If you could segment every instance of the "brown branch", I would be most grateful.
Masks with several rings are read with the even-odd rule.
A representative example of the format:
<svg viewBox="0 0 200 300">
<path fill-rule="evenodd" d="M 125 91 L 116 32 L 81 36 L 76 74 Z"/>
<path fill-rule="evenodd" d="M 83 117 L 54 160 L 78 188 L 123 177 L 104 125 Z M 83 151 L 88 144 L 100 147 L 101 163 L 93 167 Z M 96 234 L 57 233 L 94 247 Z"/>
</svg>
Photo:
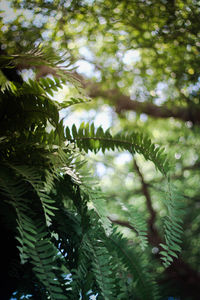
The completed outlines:
<svg viewBox="0 0 200 300">
<path fill-rule="evenodd" d="M 152 202 L 150 193 L 148 188 L 148 184 L 145 181 L 143 175 L 140 170 L 137 164 L 136 160 L 134 160 L 134 165 L 137 172 L 140 178 L 142 191 L 143 195 L 145 196 L 147 209 L 150 215 L 148 221 L 148 227 L 149 235 L 148 233 L 149 242 L 153 245 L 157 245 L 162 242 L 161 238 L 155 226 L 156 214 L 156 213 L 152 205 Z"/>
<path fill-rule="evenodd" d="M 200 124 L 200 110 L 197 106 L 191 107 L 182 107 L 174 106 L 171 108 L 166 107 L 166 105 L 158 106 L 154 104 L 147 101 L 141 102 L 136 100 L 132 100 L 129 96 L 123 94 L 117 89 L 104 90 L 101 84 L 92 82 L 87 80 L 81 75 L 74 71 L 73 75 L 80 81 L 83 86 L 88 92 L 88 96 L 92 98 L 98 97 L 102 97 L 108 99 L 114 106 L 117 113 L 120 113 L 124 111 L 134 111 L 138 113 L 144 113 L 154 118 L 168 118 L 172 117 L 181 120 L 185 122 L 190 121 L 196 124 Z M 48 66 L 34 66 L 37 70 L 36 78 L 37 80 L 41 77 L 43 77 L 49 74 L 57 76 L 56 70 Z M 25 62 L 17 67 L 20 69 L 34 67 Z"/>
<path fill-rule="evenodd" d="M 135 160 L 134 161 L 134 165 L 140 178 L 142 186 L 142 193 L 144 194 L 146 201 L 146 205 L 150 215 L 148 221 L 148 236 L 149 242 L 153 245 L 158 247 L 158 246 L 162 241 L 162 240 L 155 226 L 156 214 L 156 213 L 152 205 L 152 202 L 150 193 L 148 188 L 148 184 L 146 183 L 142 174 Z M 116 219 L 114 219 L 110 217 L 108 217 L 111 222 L 118 225 L 129 228 L 130 229 L 137 233 L 134 227 L 127 221 Z"/>
<path fill-rule="evenodd" d="M 103 90 L 100 84 L 95 83 L 95 84 L 86 83 L 85 85 L 88 89 L 89 97 L 102 97 L 107 99 L 111 101 L 115 107 L 117 113 L 120 113 L 124 111 L 134 111 L 140 113 L 144 113 L 154 118 L 168 118 L 172 117 L 184 121 L 184 122 L 189 121 L 193 122 L 195 124 L 200 124 L 200 109 L 196 107 L 192 108 L 193 107 L 182 107 L 174 106 L 171 108 L 166 107 L 166 105 L 158 106 L 154 104 L 147 101 L 141 102 L 136 100 L 132 100 L 129 96 L 123 94 L 117 89 Z"/>
<path fill-rule="evenodd" d="M 114 224 L 116 224 L 130 229 L 137 233 L 137 232 L 133 226 L 127 221 L 120 220 L 118 219 L 114 219 L 110 217 L 107 218 Z"/>
<path fill-rule="evenodd" d="M 150 214 L 149 222 L 148 222 L 151 229 L 152 230 L 156 217 L 156 213 L 154 209 L 153 208 L 150 194 L 148 189 L 148 185 L 147 185 L 141 172 L 137 164 L 136 160 L 134 160 L 134 165 L 137 172 L 140 178 L 142 186 L 142 191 L 146 199 L 146 202 L 147 208 Z"/>
</svg>

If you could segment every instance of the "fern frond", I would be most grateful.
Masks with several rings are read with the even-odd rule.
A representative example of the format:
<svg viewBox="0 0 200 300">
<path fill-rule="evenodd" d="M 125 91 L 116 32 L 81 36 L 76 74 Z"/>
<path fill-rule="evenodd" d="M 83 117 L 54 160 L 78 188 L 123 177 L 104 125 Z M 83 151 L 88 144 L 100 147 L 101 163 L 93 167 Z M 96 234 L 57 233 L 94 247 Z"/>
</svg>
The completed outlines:
<svg viewBox="0 0 200 300">
<path fill-rule="evenodd" d="M 112 136 L 109 130 L 103 131 L 102 126 L 95 130 L 93 122 L 91 125 L 82 123 L 78 130 L 74 124 L 71 130 L 71 132 L 68 126 L 65 131 L 66 137 L 70 142 L 75 142 L 80 149 L 84 149 L 87 153 L 89 150 L 96 152 L 100 150 L 104 151 L 117 149 L 127 150 L 131 153 L 138 153 L 144 155 L 145 159 L 153 162 L 158 170 L 165 175 L 169 172 L 170 166 L 163 148 L 157 147 L 152 143 L 150 139 L 142 134 L 138 133 L 126 134 L 120 133 Z"/>
<path fill-rule="evenodd" d="M 76 97 L 71 97 L 67 100 L 60 102 L 59 105 L 60 109 L 66 108 L 73 105 L 86 103 L 91 101 L 89 97 L 85 97 L 84 95 L 79 95 Z"/>
<path fill-rule="evenodd" d="M 2 71 L 0 69 L 0 82 L 1 92 L 4 93 L 4 91 L 8 90 L 10 85 L 10 81 L 6 78 Z"/>
<path fill-rule="evenodd" d="M 111 258 L 110 254 L 104 246 L 101 240 L 99 239 L 94 239 L 94 236 L 90 236 L 88 233 L 86 238 L 86 236 L 85 236 L 84 242 L 87 248 L 90 249 L 90 254 L 93 258 L 92 263 L 92 270 L 94 274 L 97 284 L 100 288 L 101 294 L 105 300 L 110 300 L 115 299 L 114 294 L 115 286 L 114 277 L 113 279 L 111 275 L 112 273 L 112 265 L 110 264 Z"/>
<path fill-rule="evenodd" d="M 1 175 L 0 182 L 0 193 L 6 197 L 5 201 L 9 203 L 15 208 L 17 216 L 17 225 L 18 223 L 17 229 L 20 235 L 21 236 L 16 238 L 20 243 L 21 246 L 18 247 L 20 254 L 21 262 L 24 263 L 27 261 L 28 257 L 28 247 L 33 246 L 35 242 L 35 240 L 30 233 L 35 234 L 35 232 L 32 228 L 30 219 L 25 214 L 26 208 L 26 204 L 25 204 L 23 199 L 24 195 L 27 191 L 27 189 L 24 183 L 19 180 L 15 181 L 15 184 L 11 179 L 9 175 L 8 177 L 8 170 L 5 169 L 1 167 L 0 170 L 1 174 L 3 169 L 4 171 L 3 175 L 2 173 Z"/>
<path fill-rule="evenodd" d="M 51 221 L 51 217 L 55 215 L 53 211 L 58 209 L 53 205 L 55 201 L 51 199 L 48 195 L 45 190 L 45 187 L 48 186 L 48 182 L 43 182 L 41 177 L 38 173 L 34 168 L 35 167 L 30 167 L 26 165 L 22 166 L 14 164 L 8 164 L 11 168 L 15 170 L 17 175 L 21 175 L 23 177 L 25 181 L 29 182 L 32 187 L 33 187 L 39 198 L 41 202 L 46 220 L 47 223 Z"/>
<path fill-rule="evenodd" d="M 166 245 L 162 244 L 159 245 L 164 249 L 159 253 L 162 255 L 161 259 L 163 260 L 163 264 L 166 268 L 170 265 L 174 258 L 178 258 L 177 254 L 181 251 L 180 243 L 182 242 L 181 237 L 183 233 L 182 223 L 183 209 L 183 204 L 181 200 L 181 197 L 172 184 L 168 178 L 168 189 L 166 193 L 166 198 L 164 202 L 165 205 L 167 210 L 167 215 L 164 219 L 164 229 Z"/>
<path fill-rule="evenodd" d="M 78 264 L 77 269 L 73 269 L 71 270 L 72 274 L 72 280 L 71 285 L 73 293 L 74 298 L 71 299 L 88 299 L 88 293 L 94 285 L 94 277 L 91 271 L 91 259 L 88 257 L 87 252 L 87 248 L 85 251 L 85 245 L 86 244 L 82 243 L 79 247 L 79 253 Z"/>
<path fill-rule="evenodd" d="M 31 50 L 24 53 L 20 53 L 12 55 L 1 55 L 0 60 L 2 68 L 12 68 L 13 65 L 24 65 L 28 67 L 31 66 L 36 66 L 45 65 L 49 66 L 54 67 L 61 65 L 63 65 L 63 68 L 68 68 L 71 64 L 70 62 L 66 63 L 66 61 L 70 61 L 70 56 L 66 57 L 65 54 L 63 59 L 53 52 L 50 48 L 42 47 L 42 45 L 37 46 L 31 49 Z"/>
<path fill-rule="evenodd" d="M 89 176 L 87 176 L 88 174 L 87 175 L 83 177 L 83 180 L 81 186 L 80 184 L 80 189 L 85 193 L 87 194 L 89 199 L 88 206 L 90 208 L 92 207 L 98 216 L 100 222 L 106 234 L 107 235 L 111 234 L 112 230 L 112 226 L 111 222 L 108 217 L 108 212 L 106 209 L 105 196 L 98 186 L 97 182 L 95 181 L 93 177 Z"/>
<path fill-rule="evenodd" d="M 63 88 L 63 86 L 66 82 L 64 78 L 59 78 L 54 76 L 52 79 L 48 77 L 44 78 L 41 78 L 37 81 L 30 79 L 26 82 L 22 82 L 24 83 L 19 87 L 21 88 L 16 89 L 15 85 L 13 82 L 10 86 L 10 90 L 17 96 L 29 94 L 31 90 L 34 95 L 42 96 L 42 95 L 47 97 L 52 96 L 53 98 L 55 92 L 59 91 L 58 90 Z M 54 99 L 53 101 L 59 110 L 66 108 L 72 105 L 83 103 L 90 101 L 90 98 L 86 97 L 79 88 L 77 97 L 70 97 L 68 98 L 70 99 L 59 102 Z"/>
<path fill-rule="evenodd" d="M 1 194 L 5 195 L 8 200 L 7 200 L 15 209 L 17 217 L 17 229 L 20 235 L 16 237 L 20 244 L 18 247 L 20 254 L 21 262 L 24 263 L 30 260 L 33 265 L 33 270 L 38 278 L 45 286 L 52 300 L 62 299 L 66 299 L 66 297 L 60 283 L 56 277 L 54 270 L 54 263 L 56 255 L 56 249 L 52 244 L 48 236 L 49 235 L 47 227 L 45 226 L 42 214 L 40 216 L 41 220 L 37 220 L 38 216 L 36 216 L 34 211 L 30 210 L 31 200 L 27 199 L 24 197 L 27 192 L 27 187 L 24 181 L 20 181 L 14 184 L 11 177 L 4 174 L 4 179 L 1 178 L 0 182 Z M 29 170 L 23 173 L 23 176 L 26 172 L 26 178 L 28 178 Z M 22 169 L 16 167 L 15 170 L 18 171 Z M 29 180 L 30 182 L 30 175 Z"/>
<path fill-rule="evenodd" d="M 147 235 L 147 225 L 143 215 L 137 208 L 132 205 L 127 204 L 123 203 L 119 203 L 122 209 L 121 210 L 124 215 L 128 221 L 133 227 L 137 234 L 137 236 L 139 240 L 140 245 L 143 251 L 147 246 L 148 244 Z"/>
<path fill-rule="evenodd" d="M 56 250 L 52 244 L 47 236 L 45 227 L 41 222 L 37 222 L 35 228 L 37 233 L 35 247 L 32 249 L 30 251 L 32 262 L 34 266 L 33 269 L 36 275 L 39 279 L 46 287 L 51 299 L 53 300 L 62 299 L 66 299 L 63 288 L 61 288 L 61 284 L 55 274 L 55 269 L 53 268 L 56 254 Z"/>
<path fill-rule="evenodd" d="M 128 245 L 128 240 L 124 238 L 121 234 L 115 232 L 107 238 L 107 245 L 109 249 L 116 252 L 119 258 L 123 263 L 132 276 L 133 281 L 133 285 L 135 296 L 139 298 L 137 299 L 148 300 L 150 299 L 155 300 L 159 299 L 158 288 L 149 272 L 146 268 L 146 262 L 143 261 L 141 254 L 135 252 L 135 250 Z"/>
<path fill-rule="evenodd" d="M 20 68 L 32 68 L 36 67 L 37 68 L 41 66 L 47 66 L 49 69 L 49 73 L 60 79 L 73 85 L 78 91 L 81 95 L 85 95 L 85 92 L 79 79 L 72 71 L 75 69 L 72 65 L 71 59 L 69 55 L 67 58 L 65 54 L 63 59 L 54 53 L 48 48 L 43 48 L 42 46 L 38 46 L 25 53 L 12 55 L 0 55 L 0 62 L 1 68 L 11 68 L 15 66 L 20 66 Z M 50 90 L 49 88 L 49 93 L 53 93 Z M 54 90 L 54 86 L 53 84 L 52 90 Z M 11 84 L 13 83 L 8 83 Z"/>
</svg>

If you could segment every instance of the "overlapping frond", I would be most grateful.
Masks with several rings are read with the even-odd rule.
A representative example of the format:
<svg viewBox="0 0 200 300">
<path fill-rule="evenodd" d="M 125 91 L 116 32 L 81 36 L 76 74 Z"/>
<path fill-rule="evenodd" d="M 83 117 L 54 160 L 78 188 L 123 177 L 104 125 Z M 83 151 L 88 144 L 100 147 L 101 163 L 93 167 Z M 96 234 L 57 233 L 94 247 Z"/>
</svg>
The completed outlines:
<svg viewBox="0 0 200 300">
<path fill-rule="evenodd" d="M 112 136 L 109 129 L 105 131 L 100 127 L 95 130 L 94 124 L 82 123 L 78 129 L 73 125 L 71 129 L 68 126 L 65 130 L 66 138 L 71 142 L 75 142 L 78 147 L 85 150 L 87 152 L 90 150 L 96 152 L 100 150 L 104 151 L 117 149 L 124 150 L 128 150 L 131 154 L 137 153 L 142 154 L 146 160 L 152 161 L 157 169 L 167 178 L 171 168 L 164 149 L 154 145 L 149 138 L 140 133 L 132 133 L 128 134 L 120 133 Z M 179 223 L 180 215 L 177 222 L 175 216 L 173 216 L 171 212 L 175 212 L 176 201 L 172 200 L 172 196 L 170 196 L 171 200 L 169 201 L 165 201 L 166 208 L 169 213 L 168 217 L 172 222 L 174 224 L 178 224 L 174 227 L 175 231 L 173 234 L 173 227 L 168 224 L 170 222 L 165 220 L 166 241 L 165 250 L 161 252 L 162 258 L 166 267 L 173 261 L 172 256 L 176 257 L 176 254 L 172 250 L 180 250 L 179 241 L 180 243 L 180 236 L 178 236 L 178 227 L 180 231 L 182 226 L 177 223 Z M 140 241 L 142 249 L 147 246 L 147 232 L 146 225 L 143 219 L 138 216 L 137 212 L 133 212 L 132 217 L 130 217 L 130 206 L 127 210 L 129 213 L 129 220 L 137 231 Z M 171 186 L 169 182 L 167 196 L 170 194 Z M 168 247 L 173 244 L 172 248 Z"/>
<path fill-rule="evenodd" d="M 159 299 L 158 288 L 153 278 L 150 273 L 147 269 L 147 265 L 143 260 L 142 254 L 135 251 L 133 247 L 128 246 L 128 240 L 119 233 L 113 232 L 113 234 L 107 238 L 108 247 L 117 253 L 118 257 L 122 261 L 126 268 L 130 273 L 132 277 L 133 283 L 133 289 L 135 296 L 139 299 Z"/>
<path fill-rule="evenodd" d="M 141 133 L 119 134 L 112 136 L 109 130 L 105 131 L 100 127 L 96 130 L 93 124 L 82 124 L 78 130 L 74 124 L 71 130 L 67 127 L 64 132 L 63 122 L 59 120 L 59 110 L 73 104 L 85 101 L 84 97 L 70 99 L 62 103 L 52 99 L 53 93 L 62 87 L 63 82 L 71 82 L 82 93 L 78 81 L 72 74 L 60 67 L 55 57 L 36 49 L 24 55 L 8 56 L 1 57 L 3 68 L 16 66 L 25 60 L 29 65 L 38 66 L 43 64 L 54 69 L 59 78 L 44 78 L 37 81 L 31 80 L 21 83 L 0 78 L 0 83 L 3 88 L 0 93 L 1 122 L 0 153 L 1 157 L 0 170 L 0 187 L 1 203 L 5 203 L 14 207 L 14 214 L 10 217 L 16 224 L 17 229 L 11 228 L 12 233 L 16 236 L 21 262 L 25 266 L 30 264 L 37 281 L 36 287 L 44 292 L 46 299 L 77 299 L 81 297 L 89 298 L 89 293 L 98 293 L 100 299 L 110 300 L 115 299 L 126 300 L 130 295 L 130 290 L 136 299 L 158 299 L 156 285 L 145 267 L 146 261 L 128 245 L 127 240 L 115 232 L 107 216 L 104 203 L 104 196 L 96 182 L 89 180 L 90 173 L 85 174 L 81 170 L 85 162 L 81 150 L 101 151 L 119 149 L 141 154 L 148 160 L 152 161 L 157 169 L 167 177 L 170 170 L 170 165 L 163 148 L 153 144 L 150 139 Z M 165 202 L 168 213 L 165 221 L 166 245 L 161 246 L 165 249 L 162 253 L 164 263 L 167 267 L 179 248 L 181 229 L 176 198 L 172 194 L 170 184 L 168 191 L 169 198 Z M 140 214 L 135 212 L 131 207 L 127 207 L 127 218 L 138 234 L 142 248 L 146 248 L 146 227 Z M 130 272 L 132 283 L 128 283 L 128 276 Z M 50 132 L 46 129 L 49 123 L 51 124 Z"/>
<path fill-rule="evenodd" d="M 27 187 L 24 181 L 19 179 L 16 183 L 13 181 L 11 176 L 4 172 L 4 179 L 1 175 L 0 186 L 1 193 L 6 197 L 6 201 L 12 205 L 16 212 L 17 229 L 19 234 L 16 238 L 19 242 L 18 248 L 20 252 L 21 262 L 25 263 L 30 260 L 33 265 L 33 270 L 35 274 L 46 287 L 48 296 L 48 293 L 52 299 L 66 299 L 61 285 L 54 272 L 54 263 L 56 255 L 56 249 L 49 239 L 49 231 L 45 224 L 43 216 L 41 213 L 37 216 L 34 210 L 30 210 L 30 206 L 32 206 L 32 199 L 28 199 L 28 195 L 33 197 L 30 192 L 32 190 L 27 191 Z M 27 174 L 26 169 L 22 174 Z M 1 172 L 4 169 L 0 168 Z M 35 197 L 34 201 L 38 200 Z"/>
<path fill-rule="evenodd" d="M 115 299 L 114 295 L 115 287 L 114 279 L 111 275 L 112 271 L 111 256 L 108 251 L 104 246 L 102 242 L 98 237 L 87 235 L 87 236 L 84 241 L 86 245 L 90 250 L 90 254 L 93 257 L 91 265 L 92 265 L 92 271 L 94 274 L 95 279 L 100 289 L 101 294 L 105 300 L 110 300 Z"/>
<path fill-rule="evenodd" d="M 127 218 L 126 219 L 134 229 L 135 233 L 136 232 L 140 245 L 143 251 L 147 246 L 148 244 L 147 235 L 147 226 L 146 221 L 142 213 L 132 205 L 121 203 L 120 204 L 123 215 Z"/>
<path fill-rule="evenodd" d="M 107 235 L 111 234 L 112 230 L 112 227 L 111 222 L 108 217 L 108 213 L 106 209 L 106 205 L 105 196 L 98 185 L 98 183 L 91 177 L 89 176 L 84 178 L 80 187 L 82 192 L 83 190 L 88 196 L 88 207 L 90 208 L 92 207 L 95 211 L 98 216 L 99 220 L 99 222 L 104 229 L 104 230 L 106 234 Z"/>
</svg>

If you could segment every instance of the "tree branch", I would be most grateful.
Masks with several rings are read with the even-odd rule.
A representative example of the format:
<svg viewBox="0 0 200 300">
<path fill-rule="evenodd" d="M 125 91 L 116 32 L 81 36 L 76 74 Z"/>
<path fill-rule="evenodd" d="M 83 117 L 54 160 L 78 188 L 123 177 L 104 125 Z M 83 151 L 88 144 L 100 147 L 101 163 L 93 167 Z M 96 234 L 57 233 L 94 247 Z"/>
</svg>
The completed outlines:
<svg viewBox="0 0 200 300">
<path fill-rule="evenodd" d="M 96 83 L 92 84 L 86 83 L 85 85 L 88 89 L 88 93 L 90 97 L 101 97 L 106 98 L 112 102 L 115 107 L 116 113 L 120 113 L 124 111 L 134 111 L 140 113 L 144 113 L 154 118 L 168 118 L 172 117 L 184 121 L 184 122 L 189 121 L 193 122 L 195 124 L 200 124 L 200 110 L 197 106 L 193 107 L 182 107 L 174 106 L 171 108 L 166 107 L 166 105 L 158 106 L 154 104 L 147 101 L 141 102 L 136 100 L 132 100 L 129 96 L 122 94 L 118 89 L 104 90 L 102 89 L 101 85 Z"/>
<path fill-rule="evenodd" d="M 148 222 L 151 228 L 153 228 L 154 223 L 156 218 L 156 213 L 152 206 L 151 197 L 149 192 L 148 187 L 140 170 L 137 164 L 136 160 L 134 160 L 134 165 L 137 172 L 140 178 L 142 186 L 142 191 L 146 199 L 146 202 L 147 208 L 150 214 L 149 222 Z"/>
<path fill-rule="evenodd" d="M 110 217 L 107 218 L 114 224 L 116 224 L 130 229 L 137 233 L 137 232 L 133 226 L 127 221 L 120 220 L 118 219 L 114 219 Z"/>
<path fill-rule="evenodd" d="M 167 105 L 158 106 L 154 104 L 147 101 L 141 102 L 136 100 L 132 100 L 129 96 L 123 94 L 117 89 L 103 90 L 101 83 L 95 83 L 87 80 L 81 75 L 74 71 L 73 75 L 82 83 L 83 87 L 87 89 L 89 97 L 93 98 L 98 97 L 102 97 L 107 99 L 111 101 L 114 106 L 117 113 L 120 113 L 124 111 L 134 111 L 138 113 L 144 113 L 154 118 L 168 118 L 172 117 L 184 121 L 184 122 L 189 121 L 193 122 L 195 124 L 200 124 L 200 110 L 198 106 L 190 107 L 183 107 L 173 106 L 173 108 L 169 108 L 165 106 Z M 48 66 L 36 66 L 37 71 L 36 78 L 37 80 L 41 77 L 45 76 L 49 74 L 57 76 L 56 71 L 52 68 Z M 31 68 L 35 66 L 29 65 L 24 62 L 24 65 L 19 65 L 18 68 L 20 69 L 27 68 Z"/>
</svg>

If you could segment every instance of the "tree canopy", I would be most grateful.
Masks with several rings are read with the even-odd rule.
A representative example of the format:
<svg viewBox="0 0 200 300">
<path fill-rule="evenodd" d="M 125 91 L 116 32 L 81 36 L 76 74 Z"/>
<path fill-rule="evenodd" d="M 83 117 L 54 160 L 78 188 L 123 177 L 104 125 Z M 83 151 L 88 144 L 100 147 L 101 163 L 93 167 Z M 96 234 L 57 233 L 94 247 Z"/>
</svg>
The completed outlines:
<svg viewBox="0 0 200 300">
<path fill-rule="evenodd" d="M 1 251 L 3 265 L 1 273 L 2 297 L 6 299 L 26 297 L 30 299 L 91 299 L 95 294 L 97 299 L 164 299 L 171 296 L 183 299 L 197 299 L 199 294 L 199 181 L 199 146 L 200 100 L 199 96 L 200 30 L 199 22 L 200 10 L 199 2 L 194 0 L 180 1 L 167 0 L 151 1 L 108 0 L 36 1 L 18 1 L 4 3 L 5 8 L 0 22 L 1 30 L 1 71 L 0 75 L 1 95 L 1 141 L 0 185 L 1 195 L 1 228 L 3 233 L 2 242 L 7 245 Z"/>
</svg>

